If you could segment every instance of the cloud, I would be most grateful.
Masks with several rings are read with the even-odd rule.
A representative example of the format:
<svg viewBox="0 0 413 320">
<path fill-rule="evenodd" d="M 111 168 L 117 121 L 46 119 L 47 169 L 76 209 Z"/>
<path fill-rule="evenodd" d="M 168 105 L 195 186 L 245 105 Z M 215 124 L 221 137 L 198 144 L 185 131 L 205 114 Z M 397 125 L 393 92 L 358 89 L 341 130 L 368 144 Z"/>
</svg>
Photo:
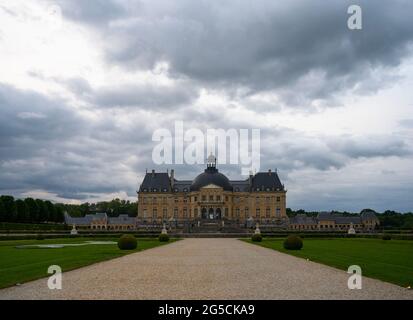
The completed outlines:
<svg viewBox="0 0 413 320">
<path fill-rule="evenodd" d="M 178 78 L 189 78 L 211 88 L 225 88 L 226 93 L 246 95 L 259 92 L 275 91 L 283 100 L 285 104 L 295 106 L 307 105 L 316 100 L 333 98 L 338 93 L 353 90 L 360 92 L 374 91 L 383 86 L 387 78 L 411 51 L 409 47 L 413 39 L 413 30 L 409 14 L 413 9 L 413 5 L 404 1 L 393 1 L 391 5 L 383 1 L 379 4 L 370 2 L 361 3 L 364 17 L 362 31 L 350 31 L 347 27 L 347 9 L 352 1 L 263 1 L 259 3 L 234 1 L 222 3 L 179 1 L 173 5 L 166 1 L 160 1 L 155 4 L 151 1 L 134 2 L 127 8 L 136 8 L 129 11 L 122 11 L 126 6 L 125 2 L 113 1 L 108 3 L 106 8 L 99 5 L 95 9 L 89 4 L 77 3 L 78 13 L 75 19 L 96 27 L 107 44 L 105 52 L 109 62 L 130 69 L 143 69 L 152 70 L 158 62 L 169 63 L 171 76 Z M 102 20 L 106 21 L 106 28 L 101 26 Z M 94 15 L 100 16 L 95 24 Z M 116 14 L 109 14 L 113 8 Z M 69 9 L 69 19 L 73 15 Z"/>
</svg>

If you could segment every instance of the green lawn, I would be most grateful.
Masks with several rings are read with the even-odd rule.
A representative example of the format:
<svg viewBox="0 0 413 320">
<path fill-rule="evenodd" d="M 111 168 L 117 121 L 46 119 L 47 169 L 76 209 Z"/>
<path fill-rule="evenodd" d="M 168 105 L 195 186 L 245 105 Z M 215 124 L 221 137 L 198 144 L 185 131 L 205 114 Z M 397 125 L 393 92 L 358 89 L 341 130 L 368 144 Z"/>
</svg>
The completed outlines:
<svg viewBox="0 0 413 320">
<path fill-rule="evenodd" d="M 138 239 L 138 246 L 136 250 L 120 250 L 116 244 L 92 245 L 51 249 L 29 248 L 31 249 L 16 249 L 15 246 L 20 245 L 43 244 L 78 243 L 86 241 L 117 241 L 117 238 L 104 238 L 100 239 L 82 238 L 69 239 L 28 240 L 4 241 L 0 241 L 0 288 L 6 287 L 43 277 L 51 276 L 47 272 L 49 265 L 58 265 L 65 271 L 85 266 L 101 261 L 110 259 L 165 244 L 165 242 L 161 243 L 157 238 L 153 239 Z"/>
<path fill-rule="evenodd" d="M 394 283 L 404 287 L 413 286 L 413 241 L 403 240 L 391 240 L 387 241 L 380 239 L 365 239 L 361 238 L 351 239 L 303 239 L 304 247 L 300 250 L 296 251 L 284 250 L 283 245 L 284 239 L 264 239 L 261 243 L 253 242 L 246 240 L 245 241 L 303 258 L 307 258 L 313 261 L 321 263 L 341 269 L 347 270 L 350 265 L 359 265 L 362 269 L 362 275 Z"/>
</svg>

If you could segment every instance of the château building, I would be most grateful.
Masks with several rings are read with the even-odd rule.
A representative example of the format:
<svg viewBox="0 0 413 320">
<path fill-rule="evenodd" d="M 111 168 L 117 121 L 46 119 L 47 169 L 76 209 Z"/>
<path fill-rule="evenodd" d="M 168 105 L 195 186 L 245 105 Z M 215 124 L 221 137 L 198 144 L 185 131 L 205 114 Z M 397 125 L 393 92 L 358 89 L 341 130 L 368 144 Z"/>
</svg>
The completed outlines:
<svg viewBox="0 0 413 320">
<path fill-rule="evenodd" d="M 308 216 L 304 214 L 300 214 L 289 218 L 289 229 L 294 230 L 301 230 L 338 231 L 346 231 L 353 227 L 357 231 L 374 231 L 378 225 L 379 227 L 379 220 L 373 212 L 364 212 L 359 215 L 345 216 L 330 212 L 320 212 L 316 217 Z"/>
<path fill-rule="evenodd" d="M 244 180 L 229 180 L 224 174 L 220 173 L 216 165 L 216 158 L 211 154 L 207 160 L 207 166 L 204 172 L 200 174 L 193 180 L 177 180 L 174 175 L 174 169 L 169 172 L 147 172 L 138 191 L 138 221 L 143 222 L 190 221 L 226 220 L 241 222 L 252 221 L 266 223 L 279 223 L 284 222 L 288 219 L 286 213 L 286 191 L 276 171 L 260 172 L 250 176 Z"/>
</svg>

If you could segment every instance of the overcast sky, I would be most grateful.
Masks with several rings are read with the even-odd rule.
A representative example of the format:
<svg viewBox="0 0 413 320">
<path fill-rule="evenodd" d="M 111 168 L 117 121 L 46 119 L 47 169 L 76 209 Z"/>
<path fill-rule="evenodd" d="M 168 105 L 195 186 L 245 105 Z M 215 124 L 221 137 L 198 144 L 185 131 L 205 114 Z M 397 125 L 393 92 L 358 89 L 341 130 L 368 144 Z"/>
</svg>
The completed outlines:
<svg viewBox="0 0 413 320">
<path fill-rule="evenodd" d="M 192 179 L 203 169 L 202 165 L 183 165 L 157 166 L 152 162 L 153 130 L 172 127 L 175 120 L 183 120 L 186 128 L 261 129 L 261 170 L 277 169 L 288 191 L 287 206 L 296 209 L 358 211 L 365 208 L 413 211 L 413 2 L 408 0 L 376 1 L 308 0 L 252 1 L 182 1 L 62 0 L 56 1 L 0 0 L 0 194 L 11 194 L 17 197 L 37 197 L 67 203 L 92 202 L 115 198 L 136 200 L 136 191 L 146 169 L 165 170 L 174 168 L 178 179 Z M 347 7 L 355 3 L 362 6 L 364 29 L 355 31 L 347 28 Z M 219 168 L 231 179 L 242 179 L 239 166 L 224 165 Z"/>
</svg>

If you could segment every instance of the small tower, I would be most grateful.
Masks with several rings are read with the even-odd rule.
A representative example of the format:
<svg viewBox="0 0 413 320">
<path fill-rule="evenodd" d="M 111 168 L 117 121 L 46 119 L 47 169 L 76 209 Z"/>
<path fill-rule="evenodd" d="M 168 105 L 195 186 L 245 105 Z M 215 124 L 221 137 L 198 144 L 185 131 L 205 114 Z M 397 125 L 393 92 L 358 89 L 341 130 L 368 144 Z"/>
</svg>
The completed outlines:
<svg viewBox="0 0 413 320">
<path fill-rule="evenodd" d="M 216 168 L 216 158 L 212 153 L 211 151 L 211 154 L 208 156 L 207 161 L 207 168 Z"/>
</svg>

